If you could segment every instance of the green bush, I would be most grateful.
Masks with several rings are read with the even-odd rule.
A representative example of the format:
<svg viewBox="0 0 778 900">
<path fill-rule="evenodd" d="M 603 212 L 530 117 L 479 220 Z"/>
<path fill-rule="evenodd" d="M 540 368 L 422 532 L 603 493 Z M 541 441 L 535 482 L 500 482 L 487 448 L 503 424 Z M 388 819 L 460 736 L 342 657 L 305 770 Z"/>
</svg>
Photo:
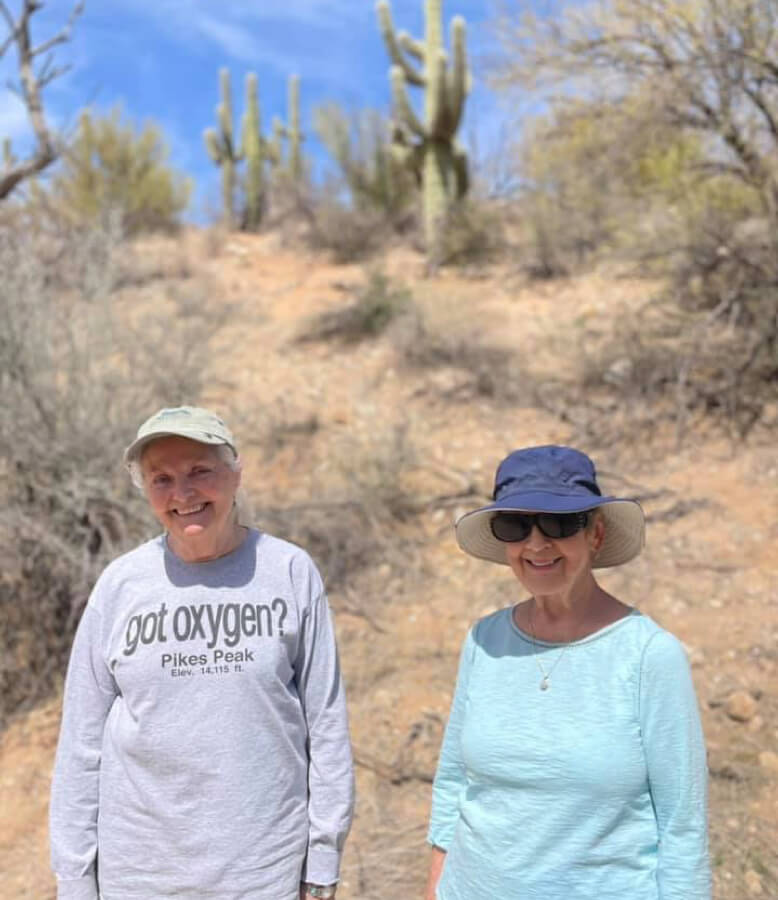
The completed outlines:
<svg viewBox="0 0 778 900">
<path fill-rule="evenodd" d="M 167 163 L 168 151 L 159 127 L 147 122 L 139 132 L 133 124 L 123 121 L 120 110 L 116 109 L 106 116 L 95 117 L 87 110 L 82 112 L 77 133 L 63 155 L 61 169 L 51 185 L 51 199 L 63 213 L 78 222 L 87 223 L 96 221 L 106 209 L 119 212 L 125 234 L 174 228 L 188 203 L 191 191 L 191 182 L 174 171 Z"/>
<path fill-rule="evenodd" d="M 324 250 L 337 263 L 348 263 L 366 260 L 378 252 L 391 237 L 391 231 L 383 214 L 377 210 L 355 205 L 341 196 L 336 185 L 329 183 L 318 190 L 312 204 L 306 235 L 307 244 L 315 250 Z"/>
<path fill-rule="evenodd" d="M 441 242 L 441 262 L 445 265 L 471 266 L 491 262 L 505 250 L 505 239 L 503 222 L 498 205 L 483 199 L 468 195 L 450 209 L 442 231 Z"/>
<path fill-rule="evenodd" d="M 411 296 L 407 288 L 392 283 L 391 279 L 379 270 L 373 270 L 368 273 L 365 283 L 354 290 L 354 300 L 346 306 L 327 311 L 315 317 L 304 326 L 297 340 L 303 342 L 335 339 L 345 343 L 355 343 L 381 334 L 393 320 L 410 308 Z"/>
<path fill-rule="evenodd" d="M 348 206 L 359 212 L 377 214 L 392 230 L 403 232 L 412 223 L 418 191 L 414 176 L 391 152 L 391 125 L 379 112 L 369 109 L 361 111 L 350 118 L 337 104 L 332 103 L 315 110 L 315 128 L 320 139 L 336 164 L 348 197 Z"/>
</svg>

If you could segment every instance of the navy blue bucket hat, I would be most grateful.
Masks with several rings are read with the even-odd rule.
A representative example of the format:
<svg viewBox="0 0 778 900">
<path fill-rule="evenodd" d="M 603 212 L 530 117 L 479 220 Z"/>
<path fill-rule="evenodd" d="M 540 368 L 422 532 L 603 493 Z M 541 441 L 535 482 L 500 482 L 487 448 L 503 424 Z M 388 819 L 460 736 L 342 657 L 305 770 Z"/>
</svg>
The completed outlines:
<svg viewBox="0 0 778 900">
<path fill-rule="evenodd" d="M 639 554 L 644 544 L 645 521 L 642 508 L 636 500 L 603 496 L 597 483 L 595 467 L 591 459 L 580 451 L 565 446 L 549 445 L 516 450 L 504 459 L 497 469 L 492 504 L 461 516 L 455 526 L 457 542 L 464 551 L 481 559 L 506 564 L 505 544 L 497 540 L 491 532 L 490 521 L 496 512 L 528 512 L 567 513 L 600 509 L 605 525 L 604 541 L 592 563 L 595 568 L 611 567 L 626 562 Z"/>
</svg>

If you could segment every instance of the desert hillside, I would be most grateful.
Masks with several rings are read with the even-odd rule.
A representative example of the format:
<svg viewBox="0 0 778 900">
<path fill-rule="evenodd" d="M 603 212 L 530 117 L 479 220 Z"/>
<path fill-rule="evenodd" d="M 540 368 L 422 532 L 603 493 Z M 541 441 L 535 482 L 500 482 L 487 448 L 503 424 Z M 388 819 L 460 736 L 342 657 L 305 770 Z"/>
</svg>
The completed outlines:
<svg viewBox="0 0 778 900">
<path fill-rule="evenodd" d="M 178 238 L 148 240 L 132 250 L 147 272 L 143 286 L 116 295 L 120 314 L 132 318 L 143 303 L 163 314 L 173 308 L 166 285 L 174 281 L 178 314 L 188 297 L 193 317 L 208 307 L 211 323 L 189 358 L 205 388 L 197 401 L 222 411 L 236 433 L 244 458 L 244 481 L 259 525 L 308 547 L 325 574 L 337 625 L 358 767 L 358 804 L 338 895 L 343 900 L 421 896 L 427 857 L 425 834 L 431 780 L 449 704 L 460 643 L 473 619 L 520 599 L 508 570 L 478 562 L 457 550 L 451 525 L 456 515 L 487 500 L 496 463 L 510 450 L 523 445 L 570 442 L 595 458 L 605 488 L 641 499 L 649 519 L 647 551 L 631 564 L 601 576 L 606 587 L 681 637 L 691 658 L 709 748 L 712 841 L 717 900 L 778 897 L 778 466 L 774 421 L 755 425 L 744 440 L 715 429 L 703 418 L 690 418 L 681 436 L 667 417 L 668 396 L 651 426 L 651 410 L 635 410 L 643 400 L 622 391 L 616 366 L 610 394 L 586 385 L 599 353 L 655 295 L 658 285 L 621 272 L 600 271 L 564 280 L 531 283 L 508 263 L 425 278 L 423 260 L 407 249 L 388 253 L 378 267 L 340 266 L 286 246 L 277 235 L 221 237 L 193 231 Z M 0 898 L 45 900 L 54 896 L 47 858 L 47 793 L 59 715 L 57 697 L 12 720 L 0 743 Z M 182 338 L 171 318 L 170 345 Z M 138 422 L 126 422 L 128 440 Z"/>
</svg>

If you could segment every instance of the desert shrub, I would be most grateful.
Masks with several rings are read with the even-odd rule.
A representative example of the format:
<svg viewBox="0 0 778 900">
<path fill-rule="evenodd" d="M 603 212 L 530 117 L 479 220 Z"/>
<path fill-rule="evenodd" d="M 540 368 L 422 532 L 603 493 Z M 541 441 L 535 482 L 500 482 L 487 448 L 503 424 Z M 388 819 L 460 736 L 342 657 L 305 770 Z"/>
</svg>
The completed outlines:
<svg viewBox="0 0 778 900">
<path fill-rule="evenodd" d="M 77 132 L 63 154 L 61 169 L 51 185 L 51 200 L 65 214 L 82 223 L 93 223 L 107 210 L 117 210 L 123 230 L 126 234 L 173 228 L 178 224 L 180 215 L 187 206 L 191 190 L 191 183 L 174 171 L 167 162 L 168 152 L 159 126 L 147 122 L 139 132 L 131 122 L 125 122 L 120 111 L 116 109 L 107 116 L 94 117 L 88 110 L 82 112 Z"/>
<path fill-rule="evenodd" d="M 138 302 L 142 288 L 119 290 L 124 249 L 119 217 L 114 215 L 91 228 L 74 228 L 68 219 L 49 219 L 45 227 L 26 228 L 18 217 L 12 227 L 0 224 L 0 267 L 4 273 L 0 341 L 0 568 L 0 719 L 47 694 L 62 676 L 75 627 L 93 582 L 108 560 L 155 531 L 145 505 L 121 469 L 121 453 L 139 422 L 159 406 L 196 400 L 200 390 L 201 348 L 218 323 L 204 310 L 183 309 L 184 291 L 157 298 L 154 305 Z M 170 341 L 171 321 L 176 320 L 176 341 Z"/>
<path fill-rule="evenodd" d="M 712 240 L 706 266 L 697 244 L 693 276 L 686 270 L 632 318 L 618 323 L 612 339 L 603 350 L 588 358 L 578 397 L 568 397 L 568 402 L 589 410 L 588 434 L 600 441 L 616 441 L 628 432 L 633 436 L 642 431 L 646 439 L 662 432 L 663 421 L 674 429 L 677 442 L 682 443 L 689 428 L 713 428 L 738 440 L 756 426 L 775 427 L 778 423 L 775 410 L 778 399 L 778 280 L 776 248 L 751 239 L 745 247 Z"/>
<path fill-rule="evenodd" d="M 526 267 L 531 274 L 540 277 L 563 275 L 582 264 L 593 251 L 604 244 L 610 237 L 608 203 L 613 191 L 612 167 L 606 162 L 614 149 L 606 149 L 595 109 L 584 115 L 581 109 L 559 108 L 536 120 L 528 129 L 520 150 L 522 180 L 521 205 L 526 217 L 524 254 Z M 606 190 L 606 183 L 610 180 L 610 191 Z"/>
<path fill-rule="evenodd" d="M 677 228 L 667 228 L 678 220 L 678 204 L 700 186 L 699 168 L 703 159 L 700 139 L 657 122 L 650 99 L 637 92 L 614 106 L 597 99 L 559 100 L 528 125 L 519 149 L 521 184 L 518 214 L 523 216 L 522 254 L 526 270 L 533 276 L 549 278 L 567 274 L 602 258 L 616 255 L 645 259 L 661 258 L 678 240 Z"/>
<path fill-rule="evenodd" d="M 489 263 L 498 258 L 505 248 L 505 238 L 502 218 L 497 202 L 490 202 L 485 198 L 469 195 L 453 206 L 448 213 L 441 237 L 440 251 L 442 265 L 456 265 L 464 267 Z"/>
<path fill-rule="evenodd" d="M 349 117 L 337 104 L 331 103 L 315 111 L 315 130 L 337 167 L 339 175 L 346 189 L 349 207 L 364 212 L 372 212 L 392 230 L 405 231 L 412 220 L 418 190 L 413 174 L 395 158 L 391 148 L 391 123 L 377 110 L 365 109 Z"/>
<path fill-rule="evenodd" d="M 401 363 L 421 373 L 437 373 L 439 377 L 433 377 L 431 387 L 440 398 L 453 403 L 467 403 L 476 398 L 485 398 L 497 404 L 533 404 L 538 388 L 537 380 L 520 365 L 515 352 L 506 347 L 489 344 L 477 335 L 431 325 L 422 310 L 414 306 L 391 327 L 391 338 Z"/>
<path fill-rule="evenodd" d="M 293 245 L 309 241 L 309 234 L 316 224 L 314 217 L 317 193 L 307 173 L 307 168 L 300 177 L 295 177 L 284 167 L 276 166 L 269 169 L 267 183 L 267 208 L 263 218 L 262 227 L 271 230 L 275 230 L 284 241 Z"/>
<path fill-rule="evenodd" d="M 326 480 L 318 482 L 316 499 L 300 504 L 273 507 L 263 503 L 260 519 L 263 527 L 306 548 L 320 567 L 329 591 L 348 593 L 358 572 L 387 561 L 407 569 L 412 555 L 407 538 L 401 532 L 401 525 L 419 511 L 415 493 L 406 483 L 406 476 L 416 463 L 415 451 L 403 424 L 396 426 L 380 426 L 368 433 L 345 434 L 335 439 L 331 449 L 333 464 Z M 369 598 L 368 605 L 375 605 L 375 598 Z"/>
<path fill-rule="evenodd" d="M 351 344 L 376 336 L 383 332 L 392 321 L 408 309 L 412 300 L 410 293 L 404 286 L 395 283 L 382 271 L 376 269 L 368 271 L 365 282 L 351 290 L 354 299 L 348 305 L 324 312 L 314 317 L 303 325 L 297 337 L 300 342 L 312 341 L 335 340 Z"/>
<path fill-rule="evenodd" d="M 337 263 L 362 262 L 380 251 L 391 234 L 383 214 L 373 208 L 356 206 L 338 190 L 337 185 L 330 182 L 319 189 L 314 199 L 306 239 L 311 249 L 324 251 Z"/>
<path fill-rule="evenodd" d="M 545 98 L 555 97 L 549 131 L 541 129 L 533 158 L 537 176 L 551 169 L 551 183 L 529 180 L 551 214 L 543 230 L 543 268 L 550 274 L 569 267 L 564 250 L 569 229 L 609 251 L 618 250 L 667 277 L 670 285 L 656 308 L 678 330 L 666 340 L 660 329 L 659 340 L 674 347 L 654 374 L 676 401 L 671 405 L 681 433 L 689 417 L 700 411 L 740 436 L 749 430 L 774 402 L 776 388 L 778 215 L 778 176 L 774 86 L 769 35 L 774 31 L 774 7 L 769 3 L 753 3 L 746 18 L 738 2 L 703 0 L 692 7 L 649 5 L 633 0 L 599 0 L 585 9 L 570 7 L 559 16 L 527 16 L 522 22 L 506 19 L 501 35 L 507 51 L 495 74 L 503 87 L 537 90 Z M 632 371 L 643 371 L 642 349 L 648 342 L 625 336 Z M 580 210 L 596 211 L 600 232 L 581 228 Z M 559 162 L 572 161 L 566 178 L 558 178 Z M 620 73 L 616 79 L 600 77 L 607 70 Z M 599 116 L 599 128 L 592 129 L 592 113 Z M 753 222 L 762 222 L 756 237 Z M 559 202 L 568 195 L 575 203 Z"/>
<path fill-rule="evenodd" d="M 605 132 L 602 139 L 615 145 L 622 136 L 634 147 L 652 135 L 645 125 L 696 143 L 704 164 L 699 174 L 714 178 L 724 171 L 756 190 L 765 209 L 775 210 L 778 193 L 778 171 L 774 163 L 778 134 L 775 118 L 772 34 L 775 21 L 774 4 L 760 0 L 749 5 L 747 16 L 738 0 L 700 0 L 690 9 L 684 5 L 648 4 L 638 0 L 596 0 L 584 6 L 554 4 L 542 14 L 515 15 L 506 8 L 499 33 L 504 52 L 493 67 L 494 83 L 506 90 L 532 91 L 546 100 L 562 96 L 600 105 L 609 116 L 614 110 L 635 131 Z M 603 77 L 610 72 L 618 77 Z"/>
</svg>

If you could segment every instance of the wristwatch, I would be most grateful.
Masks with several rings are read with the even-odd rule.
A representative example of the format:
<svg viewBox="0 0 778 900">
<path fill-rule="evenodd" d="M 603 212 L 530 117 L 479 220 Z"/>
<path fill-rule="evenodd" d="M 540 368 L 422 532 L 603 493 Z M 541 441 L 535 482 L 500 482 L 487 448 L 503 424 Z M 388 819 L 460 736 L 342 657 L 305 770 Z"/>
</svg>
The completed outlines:
<svg viewBox="0 0 778 900">
<path fill-rule="evenodd" d="M 328 898 L 334 898 L 336 894 L 337 884 L 324 885 L 320 885 L 308 883 L 304 883 L 305 890 L 310 896 L 324 900 L 328 900 Z"/>
</svg>

